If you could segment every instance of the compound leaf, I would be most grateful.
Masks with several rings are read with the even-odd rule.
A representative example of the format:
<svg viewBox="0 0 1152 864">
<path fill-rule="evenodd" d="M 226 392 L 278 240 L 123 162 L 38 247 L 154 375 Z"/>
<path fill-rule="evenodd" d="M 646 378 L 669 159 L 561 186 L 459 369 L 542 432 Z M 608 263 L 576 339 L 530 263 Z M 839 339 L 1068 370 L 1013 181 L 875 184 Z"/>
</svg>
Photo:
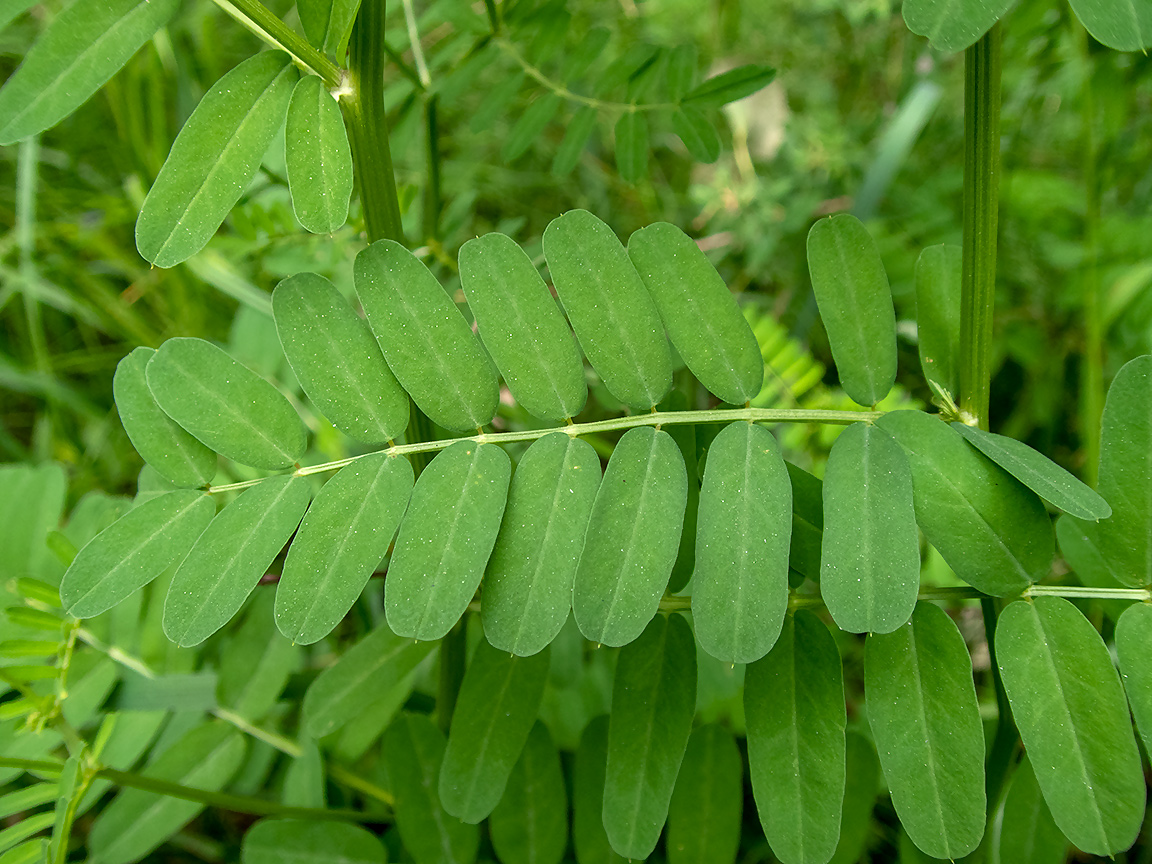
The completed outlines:
<svg viewBox="0 0 1152 864">
<path fill-rule="evenodd" d="M 318 75 L 307 75 L 296 84 L 287 111 L 285 131 L 286 171 L 294 211 L 297 218 L 308 231 L 319 234 L 327 234 L 342 226 L 347 218 L 353 183 L 352 158 L 347 134 L 339 107 Z"/>
<path fill-rule="evenodd" d="M 741 99 L 754 93 L 766 86 L 775 78 L 776 70 L 766 65 L 748 64 L 728 71 L 707 79 L 685 94 L 680 101 L 681 106 L 706 107 L 717 107 Z"/>
<path fill-rule="evenodd" d="M 691 734 L 677 778 L 668 814 L 667 851 L 669 864 L 735 864 L 740 839 L 743 797 L 741 756 L 733 736 L 720 725 L 710 724 L 696 728 Z"/>
<path fill-rule="evenodd" d="M 378 838 L 363 828 L 343 822 L 287 819 L 265 819 L 256 823 L 245 833 L 241 850 L 241 864 L 328 864 L 335 861 L 341 864 L 385 864 L 387 858 L 386 851 Z"/>
<path fill-rule="evenodd" d="M 614 131 L 616 165 L 622 179 L 629 183 L 635 184 L 646 177 L 648 169 L 649 136 L 647 120 L 639 111 L 627 111 L 617 121 Z"/>
<path fill-rule="evenodd" d="M 574 113 L 567 125 L 565 135 L 554 157 L 551 170 L 556 176 L 563 177 L 571 173 L 576 166 L 596 126 L 598 115 L 596 109 L 590 106 L 584 106 Z"/>
<path fill-rule="evenodd" d="M 691 106 L 686 106 L 677 110 L 672 116 L 672 128 L 684 144 L 690 155 L 697 161 L 710 164 L 718 158 L 721 144 L 718 133 L 710 120 L 698 109 Z"/>
<path fill-rule="evenodd" d="M 567 794 L 559 754 L 545 726 L 538 721 L 533 727 L 522 752 L 509 777 L 503 797 L 491 814 L 489 828 L 494 849 L 503 864 L 560 864 L 567 846 L 568 820 Z"/>
</svg>

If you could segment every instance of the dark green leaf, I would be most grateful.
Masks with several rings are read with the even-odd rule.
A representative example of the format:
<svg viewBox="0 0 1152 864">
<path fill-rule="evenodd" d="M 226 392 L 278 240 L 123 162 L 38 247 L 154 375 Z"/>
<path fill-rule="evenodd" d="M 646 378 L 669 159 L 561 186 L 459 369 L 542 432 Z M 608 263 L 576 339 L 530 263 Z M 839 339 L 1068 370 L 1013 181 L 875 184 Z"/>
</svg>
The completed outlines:
<svg viewBox="0 0 1152 864">
<path fill-rule="evenodd" d="M 1142 0 L 1070 0 L 1073 11 L 1089 32 L 1096 40 L 1109 47 L 1121 51 L 1135 51 L 1152 47 L 1152 7 Z"/>
<path fill-rule="evenodd" d="M 710 120 L 698 109 L 691 106 L 686 106 L 677 110 L 672 116 L 672 125 L 675 132 L 684 144 L 692 158 L 702 163 L 713 163 L 718 158 L 721 144 L 718 133 Z"/>
<path fill-rule="evenodd" d="M 561 97 L 557 93 L 546 92 L 529 105 L 508 134 L 501 155 L 503 161 L 510 162 L 515 160 L 525 153 L 543 132 L 545 127 L 553 120 L 562 103 Z"/>
<path fill-rule="evenodd" d="M 1001 614 L 996 631 L 996 654 L 1014 718 L 1038 781 L 1056 824 L 1076 847 L 1091 854 L 1110 856 L 1130 847 L 1138 835 L 1145 809 L 1145 784 L 1122 686 L 1107 649 L 1096 630 L 1069 601 L 1056 597 L 1037 597 L 1031 602 L 1012 602 Z"/>
<path fill-rule="evenodd" d="M 572 82 L 581 78 L 596 61 L 600 60 L 610 38 L 610 31 L 602 27 L 594 27 L 586 32 L 577 47 L 567 55 L 562 66 L 561 79 L 567 82 Z"/>
<path fill-rule="evenodd" d="M 573 788 L 573 843 L 578 864 L 617 864 L 626 860 L 610 847 L 603 820 L 603 802 L 608 744 L 609 716 L 603 715 L 593 719 L 584 730 L 575 757 Z"/>
<path fill-rule="evenodd" d="M 267 569 L 298 527 L 310 500 L 310 482 L 304 477 L 285 475 L 267 479 L 248 489 L 220 512 L 200 537 L 174 575 L 164 604 L 163 627 L 168 638 L 183 647 L 199 644 L 225 624 L 238 612 Z"/>
<path fill-rule="evenodd" d="M 1026 753 L 1014 770 L 1000 821 L 998 844 L 999 861 L 1014 864 L 1063 864 L 1067 857 L 1069 843 L 1055 823 L 1045 802 Z"/>
<path fill-rule="evenodd" d="M 859 219 L 850 214 L 842 214 L 815 222 L 808 235 L 807 254 L 813 288 L 843 389 L 853 400 L 862 405 L 874 405 L 887 395 L 894 382 L 897 365 L 895 315 L 887 276 L 874 240 Z"/>
<path fill-rule="evenodd" d="M 617 169 L 623 179 L 629 183 L 635 184 L 646 178 L 648 170 L 648 160 L 649 140 L 647 120 L 639 111 L 628 111 L 622 115 L 616 123 L 614 135 L 615 141 L 615 153 Z"/>
<path fill-rule="evenodd" d="M 298 74 L 287 53 L 271 50 L 247 59 L 224 76 L 209 90 L 181 130 L 144 203 L 136 225 L 136 242 L 141 255 L 158 267 L 169 267 L 186 260 L 205 246 L 253 178 L 267 148 L 284 121 Z"/>
<path fill-rule="evenodd" d="M 269 592 L 259 592 L 248 605 L 243 622 L 233 633 L 226 650 L 220 653 L 218 699 L 235 713 L 253 722 L 259 722 L 275 705 L 290 677 L 300 667 L 303 651 L 279 633 L 275 626 L 273 612 L 274 596 Z"/>
<path fill-rule="evenodd" d="M 550 665 L 550 654 L 546 649 L 530 657 L 519 657 L 503 652 L 482 640 L 476 647 L 460 688 L 439 778 L 439 797 L 446 811 L 466 822 L 477 823 L 486 818 L 501 799 L 506 784 L 532 729 L 541 703 Z"/>
<path fill-rule="evenodd" d="M 588 443 L 561 433 L 553 433 L 534 442 L 521 458 L 511 482 L 506 511 L 485 576 L 482 603 L 483 626 L 489 642 L 498 649 L 522 656 L 535 654 L 553 641 L 569 616 L 572 600 L 572 587 L 594 501 L 601 479 L 599 457 Z"/>
<path fill-rule="evenodd" d="M 340 470 L 323 488 L 310 507 L 291 546 L 276 591 L 276 623 L 281 632 L 298 645 L 312 644 L 328 634 L 353 606 L 371 576 L 385 556 L 406 509 L 413 486 L 413 468 L 406 459 L 380 453 L 367 455 Z"/>
<path fill-rule="evenodd" d="M 346 823 L 331 821 L 308 821 L 288 819 L 265 819 L 255 824 L 245 833 L 241 853 L 241 864 L 352 864 L 383 864 L 387 859 L 386 851 L 376 836 L 363 828 Z"/>
<path fill-rule="evenodd" d="M 522 72 L 516 72 L 501 79 L 484 97 L 477 106 L 472 115 L 469 125 L 470 132 L 478 133 L 486 130 L 492 126 L 500 115 L 504 112 L 523 86 L 526 75 Z"/>
<path fill-rule="evenodd" d="M 695 84 L 698 61 L 696 44 L 686 43 L 675 46 L 670 52 L 667 66 L 666 83 L 669 98 L 673 101 L 679 101 Z"/>
<path fill-rule="evenodd" d="M 667 816 L 670 801 L 691 730 L 696 698 L 695 643 L 686 619 L 675 614 L 653 618 L 641 636 L 619 652 L 613 688 L 603 806 L 603 824 L 613 850 L 627 858 L 644 859 L 654 850 Z"/>
<path fill-rule="evenodd" d="M 821 552 L 823 524 L 823 500 L 822 481 L 790 462 L 785 463 L 792 489 L 792 529 L 789 553 L 789 568 L 818 583 L 820 576 Z"/>
<path fill-rule="evenodd" d="M 598 115 L 596 109 L 590 106 L 583 106 L 573 114 L 567 125 L 565 135 L 555 154 L 552 165 L 552 173 L 560 177 L 567 176 L 576 166 L 595 128 Z"/>
<path fill-rule="evenodd" d="M 302 225 L 313 233 L 326 234 L 342 226 L 347 218 L 353 182 L 352 158 L 347 134 L 339 107 L 319 77 L 308 74 L 296 84 L 288 107 L 285 130 L 286 171 L 295 215 Z"/>
<path fill-rule="evenodd" d="M 868 738 L 858 732 L 848 731 L 846 735 L 846 782 L 840 827 L 840 838 L 830 864 L 856 864 L 864 854 L 873 823 L 872 813 L 880 786 L 880 767 L 874 747 Z"/>
<path fill-rule="evenodd" d="M 625 645 L 638 637 L 655 614 L 676 557 L 687 495 L 687 474 L 678 447 L 666 432 L 649 427 L 637 427 L 626 432 L 615 448 L 595 500 L 574 584 L 573 609 L 581 632 L 592 641 L 613 646 Z"/>
<path fill-rule="evenodd" d="M 697 427 L 693 424 L 673 424 L 666 429 L 677 445 L 684 460 L 688 483 L 684 518 L 677 555 L 665 592 L 667 594 L 677 594 L 683 591 L 693 576 L 695 565 L 700 493 L 700 468 L 698 460 Z M 687 401 L 680 392 L 675 390 L 669 395 L 680 397 L 675 399 L 666 399 L 657 410 L 687 410 Z"/>
<path fill-rule="evenodd" d="M 696 634 L 704 650 L 724 663 L 749 663 L 768 653 L 778 637 L 788 605 L 787 577 L 789 540 L 788 524 L 792 505 L 791 485 L 777 442 L 766 428 L 737 421 L 724 428 L 709 448 L 700 500 L 696 545 L 696 564 L 692 603 Z"/>
<path fill-rule="evenodd" d="M 954 399 L 959 396 L 959 357 L 961 309 L 960 302 L 961 265 L 962 251 L 959 246 L 941 244 L 924 249 L 917 260 L 915 271 L 916 317 L 919 356 L 924 374 L 928 381 L 933 382 Z"/>
<path fill-rule="evenodd" d="M 491 815 L 489 826 L 493 846 L 502 864 L 560 864 L 567 846 L 568 818 L 567 796 L 559 755 L 544 725 L 537 721 L 508 780 L 503 797 Z"/>
<path fill-rule="evenodd" d="M 343 58 L 344 52 L 341 47 L 346 46 L 361 0 L 297 0 L 297 7 L 301 24 L 310 43 L 318 49 Z"/>
<path fill-rule="evenodd" d="M 692 731 L 678 775 L 668 814 L 667 851 L 669 864 L 734 864 L 740 840 L 743 797 L 741 756 L 732 735 L 720 725 L 708 724 Z"/>
<path fill-rule="evenodd" d="M 1133 715 L 1148 752 L 1152 754 L 1152 665 L 1149 647 L 1152 643 L 1152 605 L 1145 602 L 1131 605 L 1123 614 L 1116 625 L 1115 641 L 1124 686 Z"/>
<path fill-rule="evenodd" d="M 403 387 L 431 420 L 452 431 L 473 432 L 492 420 L 499 396 L 495 369 L 459 311 L 427 267 L 399 243 L 381 239 L 358 254 L 354 265 L 356 290 L 387 363 Z"/>
<path fill-rule="evenodd" d="M 305 430 L 299 416 L 284 396 L 265 380 L 234 360 L 214 344 L 195 338 L 174 338 L 166 341 L 147 364 L 147 379 L 150 390 L 164 413 L 214 451 L 243 464 L 258 468 L 275 469 L 290 467 L 303 455 L 307 444 Z"/>
<path fill-rule="evenodd" d="M 748 64 L 709 78 L 685 94 L 680 101 L 682 105 L 690 105 L 696 107 L 707 107 L 720 106 L 741 99 L 754 93 L 766 86 L 775 78 L 776 70 L 766 65 Z"/>
<path fill-rule="evenodd" d="M 973 679 L 971 660 L 961 634 L 944 611 L 928 602 L 918 604 L 910 622 L 889 634 L 867 636 L 865 656 L 865 691 L 867 715 L 896 812 L 915 845 L 932 857 L 956 859 L 977 848 L 985 828 L 984 737 Z"/>
<path fill-rule="evenodd" d="M 903 6 L 903 17 L 909 29 L 914 33 L 927 37 L 932 47 L 945 52 L 958 52 L 970 47 L 1007 13 L 1012 4 L 1012 0 L 967 0 L 940 2 L 936 0 L 906 0 Z"/>
<path fill-rule="evenodd" d="M 838 843 L 845 779 L 845 703 L 840 654 L 828 628 L 812 614 L 803 610 L 788 618 L 778 641 L 768 655 L 747 668 L 744 695 L 751 783 L 762 825 L 773 852 L 785 864 L 829 861 Z"/>
<path fill-rule="evenodd" d="M 110 609 L 185 556 L 216 514 L 210 497 L 196 489 L 168 493 L 138 506 L 100 533 L 81 549 L 65 574 L 61 586 L 61 601 L 69 614 L 79 618 L 92 617 Z"/>
</svg>

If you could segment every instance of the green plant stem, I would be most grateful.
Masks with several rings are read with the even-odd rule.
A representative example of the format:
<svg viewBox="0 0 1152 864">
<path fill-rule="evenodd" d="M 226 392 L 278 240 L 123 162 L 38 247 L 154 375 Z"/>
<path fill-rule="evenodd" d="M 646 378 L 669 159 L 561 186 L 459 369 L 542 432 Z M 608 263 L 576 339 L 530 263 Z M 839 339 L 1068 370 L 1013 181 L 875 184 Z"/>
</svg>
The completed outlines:
<svg viewBox="0 0 1152 864">
<path fill-rule="evenodd" d="M 390 239 L 404 244 L 403 228 L 389 143 L 386 111 L 383 99 L 385 52 L 383 48 L 384 34 L 385 0 L 363 0 L 353 28 L 349 45 L 349 68 L 345 93 L 340 101 L 348 131 L 368 241 Z"/>
<path fill-rule="evenodd" d="M 965 104 L 964 127 L 965 179 L 963 213 L 963 257 L 961 291 L 960 374 L 960 407 L 965 420 L 984 429 L 988 428 L 995 291 L 1000 153 L 1001 24 L 997 23 L 965 53 Z"/>
<path fill-rule="evenodd" d="M 340 88 L 344 82 L 345 72 L 325 55 L 313 47 L 302 37 L 290 28 L 276 15 L 258 0 L 212 0 L 222 9 L 246 26 L 250 23 L 255 25 L 253 32 L 273 46 L 285 50 L 321 77 L 327 86 L 332 89 Z M 237 11 L 242 17 L 237 17 Z"/>
</svg>

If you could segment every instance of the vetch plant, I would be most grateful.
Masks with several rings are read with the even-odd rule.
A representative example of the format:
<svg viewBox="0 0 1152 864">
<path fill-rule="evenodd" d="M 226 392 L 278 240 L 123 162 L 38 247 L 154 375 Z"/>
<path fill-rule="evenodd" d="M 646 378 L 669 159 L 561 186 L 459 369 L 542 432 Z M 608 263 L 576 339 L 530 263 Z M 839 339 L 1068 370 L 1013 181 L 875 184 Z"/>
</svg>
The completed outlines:
<svg viewBox="0 0 1152 864">
<path fill-rule="evenodd" d="M 240 861 L 473 862 L 482 854 L 513 862 L 641 860 L 662 851 L 670 863 L 735 861 L 747 787 L 770 849 L 784 864 L 860 860 L 882 777 L 903 837 L 928 857 L 1063 861 L 1068 845 L 1104 857 L 1132 848 L 1145 821 L 1146 783 L 1137 734 L 1152 748 L 1152 354 L 1131 359 L 1114 378 L 1102 414 L 1096 491 L 1026 444 L 987 430 L 997 207 L 1000 7 L 907 2 L 908 26 L 949 50 L 967 49 L 965 246 L 926 248 L 916 269 L 918 352 L 940 412 L 885 409 L 898 374 L 897 323 L 883 257 L 864 223 L 849 213 L 817 220 L 807 237 L 807 267 L 842 389 L 855 405 L 844 410 L 754 407 L 766 386 L 763 341 L 699 245 L 676 225 L 657 221 L 622 240 L 595 214 L 576 208 L 556 217 L 542 234 L 543 265 L 503 232 L 468 240 L 455 258 L 463 296 L 456 300 L 405 238 L 383 107 L 383 0 L 299 2 L 303 38 L 257 0 L 220 4 L 274 47 L 240 63 L 207 92 L 181 131 L 135 223 L 139 253 L 163 269 L 202 251 L 245 191 L 282 126 L 293 211 L 303 228 L 323 234 L 345 225 L 355 185 L 368 242 L 352 265 L 353 298 L 319 273 L 295 272 L 265 299 L 303 402 L 203 338 L 179 337 L 125 355 L 112 383 L 121 425 L 147 466 L 131 507 L 81 511 L 56 532 L 65 481 L 54 466 L 6 468 L 0 478 L 48 513 L 37 544 L 15 555 L 0 680 L 0 813 L 27 815 L 0 833 L 0 861 L 66 861 L 75 853 L 105 864 L 143 860 L 207 807 L 264 817 L 245 831 Z M 591 93 L 578 89 L 608 39 L 595 29 L 559 60 L 570 18 L 562 3 L 489 3 L 458 11 L 476 36 L 459 75 L 499 58 L 519 71 L 487 96 L 472 125 L 490 122 L 529 80 L 540 91 L 505 142 L 507 159 L 521 156 L 565 105 L 575 109 L 552 169 L 571 171 L 599 121 L 612 125 L 617 172 L 627 181 L 646 174 L 650 123 L 668 122 L 694 159 L 716 159 L 720 145 L 710 110 L 762 88 L 773 71 L 748 65 L 697 83 L 694 52 L 636 46 L 606 65 Z M 175 2 L 69 5 L 0 92 L 0 141 L 35 135 L 77 108 L 177 12 Z M 1147 45 L 1152 26 L 1132 3 L 1073 3 L 1096 38 L 1123 51 Z M 417 39 L 413 67 L 393 58 L 422 101 L 430 145 L 423 239 L 436 240 L 438 98 Z M 772 428 L 788 423 L 840 426 L 821 480 L 787 462 Z M 982 708 L 966 640 L 940 601 L 979 599 L 991 665 Z M 741 666 L 741 721 L 696 723 L 704 676 Z M 357 443 L 349 457 L 320 461 L 301 404 Z M 922 587 L 923 536 L 965 586 Z M 1107 600 L 1119 673 L 1101 631 L 1070 599 Z M 615 416 L 583 420 L 591 380 L 622 406 Z M 863 700 L 847 683 L 841 652 L 863 643 Z M 531 418 L 508 432 L 492 428 L 502 398 Z M 1056 547 L 1083 584 L 1053 578 Z M 996 718 L 988 747 L 983 711 Z"/>
</svg>

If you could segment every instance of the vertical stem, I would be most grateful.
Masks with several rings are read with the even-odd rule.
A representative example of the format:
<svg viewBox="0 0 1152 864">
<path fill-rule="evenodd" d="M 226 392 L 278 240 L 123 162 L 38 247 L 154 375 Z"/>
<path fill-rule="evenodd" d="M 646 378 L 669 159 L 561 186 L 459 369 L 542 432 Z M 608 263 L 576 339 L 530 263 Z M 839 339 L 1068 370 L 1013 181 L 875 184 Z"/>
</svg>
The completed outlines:
<svg viewBox="0 0 1152 864">
<path fill-rule="evenodd" d="M 1099 191 L 1097 173 L 1097 154 L 1094 130 L 1096 113 L 1092 79 L 1093 64 L 1087 31 L 1078 22 L 1073 25 L 1078 31 L 1083 76 L 1082 93 L 1082 159 L 1085 199 L 1084 247 L 1086 255 L 1082 298 L 1085 334 L 1081 373 L 1081 432 L 1085 454 L 1083 473 L 1089 485 L 1096 485 L 1100 452 L 1101 420 L 1104 403 L 1103 361 L 1104 339 L 1099 293 L 1098 251 L 1099 247 Z"/>
<path fill-rule="evenodd" d="M 984 429 L 988 428 L 992 338 L 994 314 L 1000 143 L 1001 28 L 998 22 L 974 45 L 965 51 L 965 186 L 963 212 L 963 263 L 961 293 L 961 328 L 960 407 L 970 420 Z"/>
</svg>

